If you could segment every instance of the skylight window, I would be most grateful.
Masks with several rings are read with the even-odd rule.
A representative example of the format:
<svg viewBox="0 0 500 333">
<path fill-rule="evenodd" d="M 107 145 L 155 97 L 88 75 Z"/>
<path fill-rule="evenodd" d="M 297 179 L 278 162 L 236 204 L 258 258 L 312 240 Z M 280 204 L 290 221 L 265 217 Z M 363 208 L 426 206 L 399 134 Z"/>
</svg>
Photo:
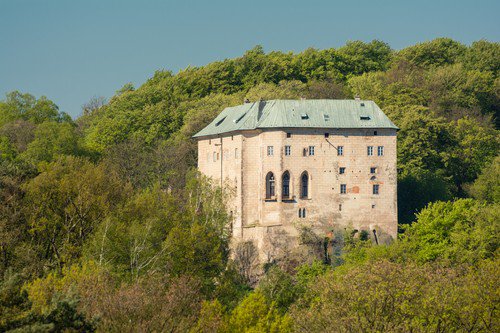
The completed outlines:
<svg viewBox="0 0 500 333">
<path fill-rule="evenodd" d="M 246 114 L 247 113 L 244 113 L 236 119 L 235 118 L 234 123 L 237 123 L 243 119 Z"/>
<path fill-rule="evenodd" d="M 226 118 L 227 117 L 223 117 L 222 119 L 216 122 L 215 126 L 219 126 Z"/>
<path fill-rule="evenodd" d="M 301 119 L 308 119 L 308 115 L 304 113 L 302 114 L 301 115 Z"/>
<path fill-rule="evenodd" d="M 330 116 L 327 114 L 323 114 L 324 120 L 325 121 L 329 121 L 330 120 Z"/>
<path fill-rule="evenodd" d="M 360 120 L 370 120 L 371 119 L 370 116 L 360 116 Z"/>
</svg>

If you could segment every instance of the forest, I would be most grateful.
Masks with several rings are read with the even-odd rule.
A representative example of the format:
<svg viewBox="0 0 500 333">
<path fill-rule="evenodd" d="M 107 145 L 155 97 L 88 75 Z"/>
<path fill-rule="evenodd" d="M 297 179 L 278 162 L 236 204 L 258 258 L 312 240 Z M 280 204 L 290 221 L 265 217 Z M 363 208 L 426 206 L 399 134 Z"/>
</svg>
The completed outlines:
<svg viewBox="0 0 500 333">
<path fill-rule="evenodd" d="M 36 97 L 27 92 L 11 91 L 0 102 L 0 332 L 15 332 L 500 332 L 500 268 L 499 249 L 500 215 L 500 43 L 481 40 L 466 45 L 446 37 L 395 50 L 382 41 L 350 41 L 340 48 L 308 49 L 302 52 L 266 52 L 259 45 L 237 57 L 175 72 L 159 71 L 138 88 L 128 82 L 109 99 L 91 96 L 77 119 L 73 119 L 47 97 Z M 312 236 L 305 240 L 313 255 L 302 257 L 283 257 L 266 264 L 258 283 L 249 276 L 247 265 L 230 254 L 230 218 L 223 204 L 228 193 L 196 172 L 196 141 L 190 137 L 209 123 L 225 107 L 240 104 L 246 99 L 351 99 L 356 95 L 376 102 L 398 127 L 398 190 L 399 238 L 390 245 L 376 245 L 367 233 L 356 236 L 346 229 L 327 242 L 336 249 L 330 259 L 313 254 L 319 242 Z"/>
</svg>

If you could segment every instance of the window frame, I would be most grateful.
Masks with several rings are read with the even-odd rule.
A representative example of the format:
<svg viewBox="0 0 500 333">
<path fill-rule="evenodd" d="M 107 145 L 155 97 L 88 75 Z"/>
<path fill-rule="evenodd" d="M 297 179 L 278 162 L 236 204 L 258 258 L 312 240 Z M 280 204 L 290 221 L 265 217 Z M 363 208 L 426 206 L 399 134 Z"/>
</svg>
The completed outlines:
<svg viewBox="0 0 500 333">
<path fill-rule="evenodd" d="M 343 152 L 344 146 L 338 146 L 337 149 L 337 156 L 344 156 Z"/>
<path fill-rule="evenodd" d="M 377 155 L 380 156 L 384 156 L 384 146 L 378 146 L 377 149 Z"/>
<path fill-rule="evenodd" d="M 314 156 L 315 154 L 315 146 L 309 146 L 308 148 L 308 152 L 309 156 Z"/>
<path fill-rule="evenodd" d="M 301 174 L 300 179 L 300 198 L 303 199 L 309 199 L 309 175 L 307 171 L 305 171 Z"/>
<path fill-rule="evenodd" d="M 339 167 L 339 174 L 345 174 L 346 168 L 347 167 Z"/>
<path fill-rule="evenodd" d="M 367 146 L 367 156 L 373 156 L 373 150 L 374 146 Z"/>
<path fill-rule="evenodd" d="M 291 156 L 291 145 L 285 145 L 284 150 L 284 155 L 287 156 Z"/>
<path fill-rule="evenodd" d="M 341 184 L 340 187 L 340 194 L 347 194 L 347 188 L 346 184 Z"/>
<path fill-rule="evenodd" d="M 267 156 L 274 156 L 274 146 L 267 146 Z"/>
<path fill-rule="evenodd" d="M 380 193 L 380 189 L 379 184 L 373 184 L 372 189 L 372 194 L 375 195 L 379 195 Z"/>
<path fill-rule="evenodd" d="M 274 173 L 270 171 L 266 175 L 265 183 L 266 189 L 265 199 L 268 200 L 274 200 L 276 197 L 276 183 L 274 175 Z"/>
<path fill-rule="evenodd" d="M 291 198 L 290 191 L 290 183 L 291 177 L 289 171 L 285 171 L 282 176 L 282 184 L 281 188 L 282 196 L 282 200 L 288 200 Z"/>
</svg>

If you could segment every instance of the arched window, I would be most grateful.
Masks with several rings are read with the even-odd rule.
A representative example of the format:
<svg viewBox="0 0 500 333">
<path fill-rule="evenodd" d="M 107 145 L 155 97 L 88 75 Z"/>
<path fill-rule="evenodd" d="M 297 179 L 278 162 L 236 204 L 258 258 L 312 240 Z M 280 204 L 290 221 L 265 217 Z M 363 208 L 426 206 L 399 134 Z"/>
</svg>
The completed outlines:
<svg viewBox="0 0 500 333">
<path fill-rule="evenodd" d="M 287 171 L 283 174 L 282 179 L 282 198 L 285 199 L 289 199 L 290 197 L 290 175 L 288 171 Z"/>
<path fill-rule="evenodd" d="M 266 199 L 270 199 L 274 198 L 275 194 L 275 181 L 274 174 L 271 172 L 269 172 L 266 177 Z"/>
<path fill-rule="evenodd" d="M 301 177 L 301 198 L 308 198 L 308 184 L 309 180 L 308 173 L 306 172 L 304 172 Z"/>
</svg>

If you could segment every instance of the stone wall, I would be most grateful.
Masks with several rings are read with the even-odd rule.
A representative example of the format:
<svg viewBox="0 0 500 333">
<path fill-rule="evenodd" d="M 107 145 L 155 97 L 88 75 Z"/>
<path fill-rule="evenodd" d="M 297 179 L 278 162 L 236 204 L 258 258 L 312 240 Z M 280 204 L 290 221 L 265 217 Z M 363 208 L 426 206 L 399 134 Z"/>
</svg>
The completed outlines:
<svg viewBox="0 0 500 333">
<path fill-rule="evenodd" d="M 199 140 L 198 165 L 201 172 L 220 181 L 222 164 L 222 177 L 236 188 L 236 195 L 228 207 L 234 214 L 233 234 L 236 240 L 254 240 L 261 253 L 261 260 L 269 260 L 269 235 L 288 234 L 292 239 L 297 236 L 299 226 L 307 226 L 319 233 L 327 233 L 335 228 L 349 227 L 397 237 L 397 207 L 396 130 L 389 129 L 313 129 L 296 128 L 292 129 L 244 131 L 234 135 L 227 135 L 222 138 L 203 138 Z M 276 197 L 266 201 L 266 174 L 273 172 L 275 180 Z M 282 175 L 286 170 L 290 175 L 290 201 L 282 198 Z M 308 198 L 300 198 L 301 175 L 307 171 L 309 182 Z M 285 146 L 291 146 L 291 156 L 285 156 Z M 373 156 L 367 156 L 367 146 L 373 146 Z M 383 156 L 378 156 L 376 149 L 383 145 Z M 273 155 L 268 157 L 267 146 L 273 146 Z M 346 194 L 340 194 L 341 183 L 346 185 Z M 374 184 L 379 185 L 379 195 L 373 194 Z M 305 209 L 305 217 L 299 217 L 299 209 Z M 309 146 L 314 146 L 314 155 L 309 155 Z M 338 155 L 338 146 L 343 146 L 343 155 Z M 345 168 L 345 174 L 338 173 L 340 166 Z M 376 174 L 369 173 L 372 167 L 376 168 Z M 305 148 L 308 154 L 302 154 Z"/>
</svg>

